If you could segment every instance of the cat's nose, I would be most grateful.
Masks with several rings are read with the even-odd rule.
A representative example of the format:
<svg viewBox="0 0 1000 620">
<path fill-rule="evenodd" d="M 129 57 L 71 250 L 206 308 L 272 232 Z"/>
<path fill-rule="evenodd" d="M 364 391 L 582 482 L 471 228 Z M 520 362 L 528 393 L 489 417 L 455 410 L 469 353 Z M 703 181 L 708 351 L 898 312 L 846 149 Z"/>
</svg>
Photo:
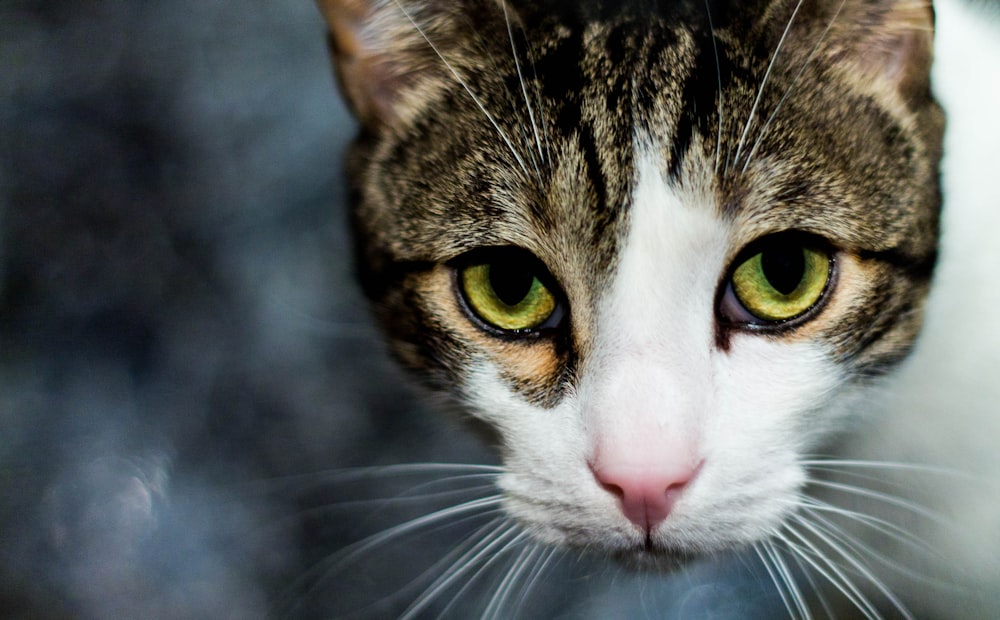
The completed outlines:
<svg viewBox="0 0 1000 620">
<path fill-rule="evenodd" d="M 644 531 L 649 533 L 668 517 L 675 503 L 700 470 L 700 464 L 692 465 L 677 463 L 640 464 L 622 463 L 603 463 L 596 459 L 590 466 L 595 478 L 603 488 L 618 498 L 619 506 L 624 516 Z"/>
</svg>

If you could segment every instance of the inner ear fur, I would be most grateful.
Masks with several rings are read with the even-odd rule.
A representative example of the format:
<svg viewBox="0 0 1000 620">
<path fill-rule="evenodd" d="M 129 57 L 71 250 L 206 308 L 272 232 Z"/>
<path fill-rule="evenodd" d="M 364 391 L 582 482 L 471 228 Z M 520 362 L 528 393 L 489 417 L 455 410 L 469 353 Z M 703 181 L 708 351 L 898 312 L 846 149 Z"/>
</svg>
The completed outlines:
<svg viewBox="0 0 1000 620">
<path fill-rule="evenodd" d="M 930 99 L 930 70 L 933 58 L 934 12 L 931 0 L 846 0 L 827 37 L 826 55 L 845 76 L 863 89 L 906 105 L 918 105 Z M 820 0 L 834 10 L 841 4 L 836 1 Z"/>
<path fill-rule="evenodd" d="M 518 13 L 503 0 L 316 0 L 328 27 L 331 56 L 341 88 L 356 117 L 369 129 L 400 129 L 441 92 L 455 88 L 469 77 L 467 72 L 481 70 L 483 47 L 492 32 L 507 37 L 507 26 L 504 16 L 514 24 L 521 23 Z"/>
<path fill-rule="evenodd" d="M 318 0 L 318 6 L 328 26 L 331 57 L 341 89 L 356 117 L 367 127 L 393 125 L 406 116 L 412 106 L 409 100 L 423 84 L 421 77 L 440 70 L 440 61 L 420 30 L 431 36 L 441 30 L 441 19 L 428 17 L 430 10 L 426 2 L 417 4 L 411 1 L 379 0 Z"/>
</svg>

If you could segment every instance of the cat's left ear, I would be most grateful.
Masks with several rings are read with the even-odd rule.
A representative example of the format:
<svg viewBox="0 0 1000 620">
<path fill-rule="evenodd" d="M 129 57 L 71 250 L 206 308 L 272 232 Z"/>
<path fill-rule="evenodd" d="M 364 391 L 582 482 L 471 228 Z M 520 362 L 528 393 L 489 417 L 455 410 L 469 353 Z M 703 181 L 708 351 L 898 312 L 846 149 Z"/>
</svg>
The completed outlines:
<svg viewBox="0 0 1000 620">
<path fill-rule="evenodd" d="M 453 2 L 447 0 L 316 0 L 328 27 L 331 55 L 341 88 L 353 112 L 363 125 L 371 129 L 393 126 L 410 115 L 418 102 L 437 86 L 447 81 L 443 65 L 430 41 L 443 48 L 454 40 Z"/>
<path fill-rule="evenodd" d="M 905 102 L 918 103 L 930 97 L 930 72 L 933 56 L 934 12 L 931 0 L 846 0 L 831 28 L 829 39 L 828 56 L 844 70 L 847 77 L 867 90 Z"/>
</svg>

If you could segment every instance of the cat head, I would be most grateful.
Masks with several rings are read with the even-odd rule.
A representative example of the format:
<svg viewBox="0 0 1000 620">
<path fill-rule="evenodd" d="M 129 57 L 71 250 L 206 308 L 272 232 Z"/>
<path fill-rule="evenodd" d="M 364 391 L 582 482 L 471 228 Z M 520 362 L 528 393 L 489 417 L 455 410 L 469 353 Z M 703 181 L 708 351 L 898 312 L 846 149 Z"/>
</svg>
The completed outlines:
<svg viewBox="0 0 1000 620">
<path fill-rule="evenodd" d="M 543 541 L 605 549 L 629 557 L 677 557 L 738 545 L 769 536 L 796 507 L 807 475 L 801 461 L 830 440 L 867 388 L 906 357 L 916 338 L 936 256 L 940 194 L 937 180 L 944 119 L 929 90 L 933 13 L 929 3 L 900 0 L 570 3 L 486 0 L 321 0 L 342 89 L 363 126 L 349 164 L 359 273 L 397 357 L 435 389 L 452 395 L 497 433 L 506 471 L 501 480 L 506 509 Z"/>
</svg>

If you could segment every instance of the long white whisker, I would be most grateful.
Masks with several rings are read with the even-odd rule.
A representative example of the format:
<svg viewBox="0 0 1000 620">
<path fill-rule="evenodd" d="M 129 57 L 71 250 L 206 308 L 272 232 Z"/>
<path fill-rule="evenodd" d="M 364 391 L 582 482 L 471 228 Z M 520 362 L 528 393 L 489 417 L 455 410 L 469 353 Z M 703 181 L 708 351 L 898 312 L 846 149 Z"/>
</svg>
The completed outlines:
<svg viewBox="0 0 1000 620">
<path fill-rule="evenodd" d="M 505 522 L 505 517 L 497 517 L 465 537 L 442 557 L 418 575 L 392 593 L 360 609 L 351 610 L 351 615 L 362 617 L 372 611 L 404 596 L 410 591 L 422 584 L 431 580 L 431 576 L 439 575 L 444 568 L 453 565 L 457 562 L 459 557 L 467 553 L 469 549 L 480 543 L 484 535 L 497 529 L 497 525 Z"/>
<path fill-rule="evenodd" d="M 391 539 L 429 525 L 436 524 L 448 518 L 487 508 L 494 508 L 500 505 L 504 499 L 500 496 L 492 496 L 478 499 L 446 508 L 411 520 L 396 526 L 344 548 L 341 553 L 347 552 L 337 564 L 342 564 L 355 558 L 360 554 L 368 551 L 382 544 Z"/>
<path fill-rule="evenodd" d="M 886 461 L 851 460 L 829 459 L 800 460 L 800 464 L 810 469 L 836 472 L 841 473 L 848 468 L 856 469 L 893 470 L 924 473 L 959 478 L 963 478 L 976 482 L 986 482 L 985 478 L 981 476 L 960 470 L 918 463 Z"/>
<path fill-rule="evenodd" d="M 721 70 L 721 66 L 715 32 L 710 10 L 709 0 L 705 0 L 705 5 L 710 31 L 715 59 L 717 74 L 718 98 L 717 96 L 718 116 L 718 123 L 717 140 L 714 172 L 718 174 L 721 156 L 722 129 L 724 117 L 723 110 L 723 100 Z"/>
<path fill-rule="evenodd" d="M 789 594 L 786 591 L 788 587 L 783 577 L 779 577 L 776 566 L 772 568 L 772 561 L 773 545 L 768 541 L 764 541 L 755 545 L 752 547 L 769 576 L 779 595 L 790 618 L 794 620 L 796 616 L 789 598 Z M 767 548 L 767 555 L 761 550 L 760 545 L 765 545 Z"/>
<path fill-rule="evenodd" d="M 542 135 L 542 140 L 544 147 L 544 160 L 547 167 L 550 171 L 552 167 L 551 158 L 551 148 L 547 122 L 543 109 L 543 98 L 531 46 L 527 44 L 526 52 L 532 70 L 533 78 L 533 83 L 541 127 Z M 527 35 L 522 25 L 521 29 L 526 41 L 528 39 Z"/>
<path fill-rule="evenodd" d="M 801 617 L 807 620 L 811 620 L 812 616 L 807 606 L 795 579 L 781 555 L 769 540 L 767 549 L 777 570 L 779 571 L 788 587 L 790 593 Z"/>
<path fill-rule="evenodd" d="M 796 521 L 811 532 L 848 562 L 854 569 L 870 583 L 907 619 L 913 620 L 913 616 L 894 593 L 889 589 L 885 583 L 874 574 L 870 568 L 862 563 L 846 548 L 822 529 L 801 515 Z"/>
<path fill-rule="evenodd" d="M 822 518 L 816 511 L 838 515 L 862 524 L 896 541 L 911 547 L 918 548 L 932 555 L 936 554 L 935 550 L 925 542 L 916 536 L 899 526 L 883 519 L 862 513 L 838 507 L 810 498 L 804 498 L 802 504 L 803 508 L 810 511 L 815 518 Z"/>
<path fill-rule="evenodd" d="M 478 544 L 456 561 L 451 568 L 437 579 L 399 616 L 399 620 L 407 620 L 415 617 L 456 581 L 471 570 L 475 569 L 473 576 L 460 590 L 440 615 L 445 615 L 454 603 L 481 572 L 509 549 L 511 544 L 527 535 L 524 531 L 516 534 L 517 526 L 508 522 L 487 536 Z M 490 555 L 498 546 L 502 548 L 497 553 Z M 479 564 L 488 557 L 485 563 Z"/>
<path fill-rule="evenodd" d="M 943 515 L 932 511 L 916 503 L 885 493 L 851 485 L 815 479 L 810 481 L 811 485 L 837 490 L 847 493 L 873 499 L 908 510 L 943 526 L 953 526 L 950 520 Z"/>
<path fill-rule="evenodd" d="M 507 571 L 502 581 L 495 590 L 482 614 L 482 618 L 500 618 L 500 613 L 510 596 L 517 581 L 541 549 L 536 545 L 526 545 Z"/>
<path fill-rule="evenodd" d="M 457 71 L 445 57 L 436 45 L 428 36 L 423 29 L 403 6 L 399 0 L 394 0 L 395 4 L 415 29 L 427 43 L 456 80 L 462 87 L 492 125 L 499 137 L 503 140 L 524 174 L 530 178 L 530 174 L 524 161 L 515 148 L 512 142 L 495 119 L 488 111 Z"/>
<path fill-rule="evenodd" d="M 513 32 L 507 9 L 506 1 L 504 0 L 501 3 L 512 51 L 525 105 L 526 105 L 532 130 L 536 145 L 539 159 L 544 161 L 545 157 L 543 151 L 538 129 L 525 82 L 514 39 Z M 538 160 L 535 160 L 535 170 L 540 183 L 542 176 L 538 166 Z"/>
<path fill-rule="evenodd" d="M 482 34 L 476 32 L 482 54 L 489 62 L 495 75 L 502 76 L 504 73 L 491 50 L 490 45 Z M 504 79 L 503 84 L 503 90 L 506 96 L 506 102 L 515 113 L 519 111 L 522 104 L 521 95 L 513 91 Z M 515 131 L 510 135 L 519 137 L 522 144 L 530 145 L 533 141 L 528 123 L 517 122 Z M 537 176 L 540 167 L 538 157 L 533 149 L 527 148 L 524 158 L 526 162 L 530 161 L 531 166 L 535 171 Z M 467 20 L 470 30 L 475 28 L 470 18 Z"/>
<path fill-rule="evenodd" d="M 386 507 L 399 508 L 408 504 L 438 502 L 442 500 L 466 496 L 474 494 L 478 497 L 482 497 L 483 491 L 496 491 L 496 486 L 492 484 L 420 494 L 412 494 L 410 490 L 395 496 L 353 500 L 341 500 L 299 510 L 291 517 L 297 520 L 303 517 L 321 515 L 335 511 L 352 510 L 362 507 L 369 507 L 377 512 L 377 509 Z"/>
<path fill-rule="evenodd" d="M 788 97 L 797 85 L 799 80 L 817 52 L 834 24 L 839 16 L 847 0 L 842 0 L 840 5 L 835 13 L 829 22 L 815 45 L 794 78 L 791 84 L 783 95 L 763 126 L 758 135 L 752 148 L 748 154 L 742 170 L 745 173 L 756 153 L 774 119 Z"/>
<path fill-rule="evenodd" d="M 314 574 L 327 575 L 336 574 L 361 556 L 395 538 L 423 528 L 437 525 L 446 520 L 455 517 L 483 511 L 475 516 L 486 513 L 488 509 L 497 510 L 502 500 L 501 495 L 474 500 L 440 510 L 403 523 L 371 536 L 345 547 L 309 569 L 292 584 L 291 588 L 295 590 L 303 583 L 313 578 Z M 316 577 L 313 586 L 307 589 L 304 594 L 305 598 L 317 587 L 324 577 Z"/>
<path fill-rule="evenodd" d="M 443 609 L 441 615 L 445 616 L 459 599 L 476 581 L 486 570 L 520 545 L 531 545 L 525 542 L 530 536 L 527 532 L 521 531 L 515 536 L 504 543 L 503 546 L 494 553 L 477 569 L 472 574 L 466 582 L 455 595 L 451 603 Z M 517 530 L 516 526 L 512 524 L 511 531 Z"/>
<path fill-rule="evenodd" d="M 818 550 L 814 543 L 792 527 L 786 523 L 784 528 L 803 544 L 801 546 L 779 532 L 777 536 L 795 553 L 841 592 L 849 602 L 869 620 L 880 620 L 881 616 L 871 603 L 858 589 L 837 564 Z M 823 566 L 818 562 L 822 560 Z"/>
<path fill-rule="evenodd" d="M 834 618 L 833 612 L 826 599 L 821 588 L 819 588 L 810 571 L 805 565 L 799 553 L 794 552 L 790 552 L 789 555 L 796 564 L 799 570 L 799 574 L 803 575 L 808 582 L 810 587 L 823 609 L 827 618 Z"/>
<path fill-rule="evenodd" d="M 473 544 L 467 546 L 459 556 L 451 561 L 447 569 L 437 576 L 410 604 L 400 617 L 405 617 L 409 614 L 416 614 L 430 604 L 438 594 L 449 587 L 459 577 L 469 570 L 482 556 L 485 549 L 490 549 L 512 531 L 515 527 L 502 516 L 488 523 L 488 526 L 477 531 L 476 536 L 485 531 L 485 535 Z"/>
<path fill-rule="evenodd" d="M 516 612 L 522 608 L 530 593 L 559 550 L 555 547 L 551 547 L 546 551 L 535 565 L 523 583 L 521 590 L 514 608 L 515 612 L 510 616 L 518 616 Z"/>
<path fill-rule="evenodd" d="M 814 525 L 842 543 L 856 553 L 866 555 L 905 576 L 924 583 L 941 586 L 950 584 L 941 580 L 931 578 L 914 570 L 867 546 L 861 544 L 835 523 L 810 509 L 806 508 L 807 512 L 813 521 Z M 937 556 L 932 548 L 915 537 L 905 537 L 899 536 L 896 540 L 916 546 L 932 555 Z"/>
<path fill-rule="evenodd" d="M 263 491 L 271 491 L 274 487 L 300 485 L 296 488 L 307 488 L 317 485 L 342 484 L 369 478 L 392 477 L 399 477 L 449 472 L 467 472 L 471 474 L 498 475 L 506 471 L 501 466 L 469 464 L 435 463 L 408 463 L 388 465 L 319 471 L 307 473 L 260 479 L 246 483 L 245 488 L 252 490 L 256 487 L 261 487 Z"/>
<path fill-rule="evenodd" d="M 738 164 L 743 146 L 761 100 L 764 90 L 776 61 L 778 55 L 789 33 L 804 0 L 799 0 L 786 26 L 773 54 L 763 77 L 749 115 L 745 126 L 738 144 L 734 162 Z"/>
</svg>

